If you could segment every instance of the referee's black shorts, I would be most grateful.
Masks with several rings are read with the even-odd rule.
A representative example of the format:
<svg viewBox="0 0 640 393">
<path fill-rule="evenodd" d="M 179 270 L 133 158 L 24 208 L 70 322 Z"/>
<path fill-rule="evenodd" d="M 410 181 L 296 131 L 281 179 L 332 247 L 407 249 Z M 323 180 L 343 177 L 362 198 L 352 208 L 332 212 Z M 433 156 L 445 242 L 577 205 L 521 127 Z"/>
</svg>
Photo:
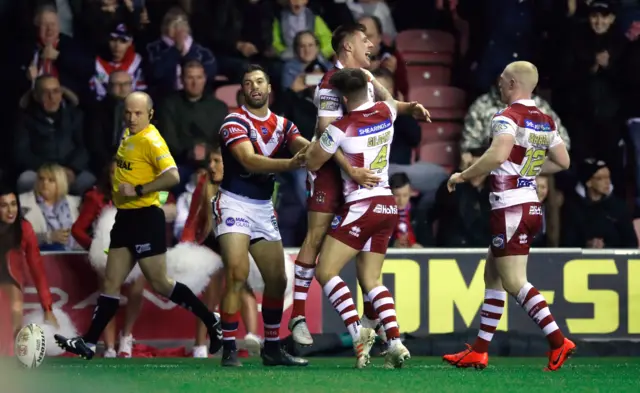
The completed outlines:
<svg viewBox="0 0 640 393">
<path fill-rule="evenodd" d="M 125 248 L 129 249 L 136 260 L 151 257 L 157 255 L 166 253 L 167 249 L 166 240 L 166 228 L 164 211 L 160 207 L 154 206 L 149 207 L 129 209 L 118 209 L 115 219 L 115 222 L 110 233 L 110 249 Z"/>
</svg>

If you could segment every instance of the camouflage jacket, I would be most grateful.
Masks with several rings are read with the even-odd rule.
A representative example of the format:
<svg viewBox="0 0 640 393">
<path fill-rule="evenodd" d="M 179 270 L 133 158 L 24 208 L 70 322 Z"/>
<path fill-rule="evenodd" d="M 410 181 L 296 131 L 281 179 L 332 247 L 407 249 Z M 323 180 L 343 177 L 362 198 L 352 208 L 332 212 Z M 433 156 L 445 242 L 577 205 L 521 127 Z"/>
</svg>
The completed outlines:
<svg viewBox="0 0 640 393">
<path fill-rule="evenodd" d="M 493 87 L 490 92 L 483 95 L 476 99 L 470 107 L 464 121 L 464 126 L 461 141 L 461 152 L 467 152 L 472 149 L 479 148 L 489 143 L 491 136 L 491 131 L 490 122 L 494 115 L 500 110 L 505 108 L 505 105 L 501 102 L 498 90 Z M 562 138 L 568 148 L 570 148 L 570 140 L 566 128 L 562 125 L 558 115 L 551 108 L 548 102 L 538 96 L 533 95 L 533 99 L 537 107 L 544 113 L 552 117 L 556 123 L 560 137 Z"/>
</svg>

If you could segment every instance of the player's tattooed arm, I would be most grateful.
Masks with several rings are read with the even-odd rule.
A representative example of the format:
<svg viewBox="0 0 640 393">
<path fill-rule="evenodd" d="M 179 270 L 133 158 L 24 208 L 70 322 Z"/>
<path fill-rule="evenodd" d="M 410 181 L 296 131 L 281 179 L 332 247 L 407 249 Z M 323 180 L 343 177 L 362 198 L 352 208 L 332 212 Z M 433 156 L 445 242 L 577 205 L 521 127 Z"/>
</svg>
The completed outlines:
<svg viewBox="0 0 640 393">
<path fill-rule="evenodd" d="M 247 140 L 234 144 L 231 148 L 231 152 L 234 157 L 248 172 L 257 173 L 266 173 L 285 172 L 291 170 L 297 169 L 304 166 L 304 154 L 299 154 L 304 152 L 304 148 L 300 151 L 291 159 L 277 159 L 266 157 L 260 154 L 256 154 L 252 144 Z"/>
</svg>

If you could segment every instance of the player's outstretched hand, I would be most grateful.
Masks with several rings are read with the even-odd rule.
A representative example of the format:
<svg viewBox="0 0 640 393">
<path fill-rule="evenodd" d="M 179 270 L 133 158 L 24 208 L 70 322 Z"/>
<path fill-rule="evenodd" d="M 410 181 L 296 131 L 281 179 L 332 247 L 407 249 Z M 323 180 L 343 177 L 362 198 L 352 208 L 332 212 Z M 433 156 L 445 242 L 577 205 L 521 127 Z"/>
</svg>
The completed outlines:
<svg viewBox="0 0 640 393">
<path fill-rule="evenodd" d="M 376 186 L 382 179 L 376 175 L 376 173 L 367 168 L 353 168 L 353 172 L 349 176 L 360 185 L 366 188 L 372 188 Z"/>
<path fill-rule="evenodd" d="M 133 197 L 137 195 L 135 191 L 135 187 L 133 185 L 126 183 L 121 183 L 118 188 L 120 195 L 127 197 Z"/>
<path fill-rule="evenodd" d="M 291 170 L 302 168 L 306 166 L 306 152 L 308 148 L 308 146 L 306 146 L 300 150 L 291 158 L 290 162 L 291 166 Z"/>
<path fill-rule="evenodd" d="M 456 173 L 452 174 L 447 183 L 447 187 L 449 192 L 451 192 L 455 191 L 455 187 L 457 184 L 464 183 L 465 180 L 463 178 L 461 174 L 462 173 Z"/>
<path fill-rule="evenodd" d="M 408 103 L 410 104 L 411 112 L 414 118 L 428 122 L 431 122 L 430 115 L 429 111 L 421 104 L 417 102 L 413 102 Z"/>
</svg>

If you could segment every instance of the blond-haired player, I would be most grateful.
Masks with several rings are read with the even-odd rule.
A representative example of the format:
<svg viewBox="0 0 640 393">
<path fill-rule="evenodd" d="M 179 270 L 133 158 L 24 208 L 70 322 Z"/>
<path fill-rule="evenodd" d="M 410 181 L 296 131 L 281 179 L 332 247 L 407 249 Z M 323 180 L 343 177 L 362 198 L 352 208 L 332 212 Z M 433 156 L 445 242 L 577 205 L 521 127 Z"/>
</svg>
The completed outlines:
<svg viewBox="0 0 640 393">
<path fill-rule="evenodd" d="M 556 323 L 542 294 L 528 282 L 526 272 L 530 244 L 542 225 L 542 208 L 536 192 L 536 176 L 540 174 L 551 174 L 569 168 L 571 159 L 551 117 L 541 112 L 531 99 L 532 93 L 538 82 L 537 68 L 529 62 L 519 61 L 508 65 L 500 76 L 499 85 L 502 101 L 509 106 L 495 115 L 491 123 L 493 140 L 491 146 L 477 162 L 461 173 L 453 173 L 448 182 L 449 192 L 455 191 L 455 185 L 484 174 L 490 173 L 490 201 L 492 208 L 490 223 L 492 240 L 485 266 L 485 297 L 481 312 L 480 330 L 474 344 L 462 352 L 443 356 L 444 360 L 458 367 L 468 367 L 485 368 L 488 363 L 488 347 L 504 310 L 507 294 L 511 295 L 541 329 L 549 342 L 550 348 L 547 370 L 553 371 L 558 370 L 575 350 L 575 344 L 564 336 Z"/>
</svg>

